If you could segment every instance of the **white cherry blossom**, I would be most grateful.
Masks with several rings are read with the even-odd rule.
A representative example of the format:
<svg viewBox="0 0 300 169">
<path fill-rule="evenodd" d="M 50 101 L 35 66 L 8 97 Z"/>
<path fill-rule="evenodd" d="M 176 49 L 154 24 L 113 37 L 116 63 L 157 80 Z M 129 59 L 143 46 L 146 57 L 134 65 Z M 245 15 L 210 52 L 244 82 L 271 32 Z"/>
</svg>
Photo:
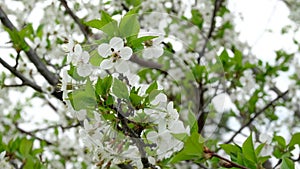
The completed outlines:
<svg viewBox="0 0 300 169">
<path fill-rule="evenodd" d="M 160 46 L 161 42 L 163 41 L 163 37 L 159 36 L 161 37 L 158 37 L 152 40 L 146 41 L 145 44 L 146 47 L 143 51 L 143 57 L 146 59 L 158 58 L 158 57 L 162 56 L 164 51 L 162 46 Z"/>
<path fill-rule="evenodd" d="M 114 68 L 118 71 L 116 72 L 123 73 L 130 69 L 125 61 L 130 59 L 130 58 L 132 54 L 132 49 L 129 47 L 124 47 L 124 43 L 122 39 L 118 37 L 115 37 L 110 40 L 109 44 L 105 43 L 101 44 L 98 48 L 98 53 L 104 58 L 106 58 L 101 62 L 100 67 L 100 68 L 105 70 L 109 69 Z"/>
</svg>

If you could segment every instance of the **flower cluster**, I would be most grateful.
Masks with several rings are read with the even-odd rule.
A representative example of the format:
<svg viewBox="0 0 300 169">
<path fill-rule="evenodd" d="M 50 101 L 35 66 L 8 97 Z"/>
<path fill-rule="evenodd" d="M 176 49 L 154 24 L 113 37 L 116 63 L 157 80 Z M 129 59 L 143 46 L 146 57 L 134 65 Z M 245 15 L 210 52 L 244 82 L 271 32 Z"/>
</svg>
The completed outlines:
<svg viewBox="0 0 300 169">
<path fill-rule="evenodd" d="M 63 85 L 64 93 L 64 98 L 68 106 L 74 117 L 83 122 L 83 127 L 80 132 L 81 137 L 88 148 L 99 156 L 98 161 L 103 165 L 116 164 L 131 160 L 133 165 L 142 169 L 143 165 L 141 161 L 142 155 L 141 149 L 149 149 L 152 153 L 146 155 L 154 166 L 157 160 L 168 158 L 175 152 L 180 151 L 183 147 L 183 142 L 175 137 L 176 134 L 182 134 L 188 136 L 190 132 L 189 127 L 185 127 L 183 122 L 179 118 L 179 114 L 174 107 L 173 102 L 168 102 L 167 96 L 163 92 L 163 88 L 155 82 L 152 85 L 139 83 L 140 77 L 131 72 L 130 65 L 128 61 L 134 52 L 129 46 L 125 46 L 123 39 L 119 37 L 114 37 L 109 40 L 109 43 L 103 43 L 98 46 L 97 51 L 102 61 L 98 66 L 92 66 L 90 62 L 90 56 L 88 52 L 83 50 L 81 46 L 70 40 L 65 50 L 68 52 L 68 62 L 76 66 L 78 75 L 86 79 L 76 84 L 72 83 L 73 87 L 70 91 L 67 86 L 73 75 L 65 72 Z M 162 38 L 145 41 L 145 50 L 142 57 L 149 58 L 156 58 L 162 55 L 164 49 L 158 45 Z M 106 76 L 93 78 L 89 75 L 93 74 L 92 71 L 99 70 L 110 72 Z M 104 92 L 102 88 L 107 88 Z M 138 138 L 139 145 L 136 143 Z M 82 106 L 75 106 L 79 104 Z"/>
</svg>

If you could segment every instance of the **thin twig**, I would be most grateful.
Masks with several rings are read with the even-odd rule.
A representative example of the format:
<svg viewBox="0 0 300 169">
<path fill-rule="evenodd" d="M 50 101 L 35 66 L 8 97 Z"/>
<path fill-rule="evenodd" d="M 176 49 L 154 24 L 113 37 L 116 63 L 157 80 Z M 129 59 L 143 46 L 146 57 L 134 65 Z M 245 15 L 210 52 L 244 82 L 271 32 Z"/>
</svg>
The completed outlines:
<svg viewBox="0 0 300 169">
<path fill-rule="evenodd" d="M 89 28 L 85 25 L 83 25 L 78 16 L 70 9 L 66 0 L 60 0 L 61 3 L 64 7 L 66 11 L 72 18 L 79 27 L 81 31 L 84 35 L 87 40 L 88 40 L 89 36 L 88 37 L 88 32 Z"/>
<path fill-rule="evenodd" d="M 227 144 L 233 141 L 233 140 L 242 130 L 248 126 L 260 115 L 270 107 L 274 105 L 275 102 L 279 100 L 279 99 L 284 97 L 288 92 L 288 90 L 286 91 L 280 95 L 279 95 L 273 100 L 269 103 L 263 108 L 259 111 L 255 113 L 255 114 L 251 119 L 250 117 L 249 121 L 242 126 L 241 126 L 239 130 L 235 132 L 235 133 L 229 140 L 224 143 Z"/>
<path fill-rule="evenodd" d="M 34 64 L 37 69 L 43 76 L 51 85 L 56 86 L 58 82 L 58 76 L 53 73 L 49 71 L 45 64 L 44 65 L 40 58 L 34 50 L 24 41 L 24 42 L 29 48 L 29 50 L 25 51 L 26 54 L 31 62 Z M 4 26 L 11 30 L 17 30 L 16 27 L 15 27 L 7 16 L 5 12 L 3 11 L 1 7 L 0 8 L 0 19 Z M 16 43 L 15 41 L 14 43 Z"/>
<path fill-rule="evenodd" d="M 227 162 L 231 165 L 231 168 L 234 167 L 242 169 L 248 169 L 248 168 L 238 164 L 228 159 L 223 157 L 224 156 L 221 156 L 216 153 L 212 153 L 210 154 L 214 157 L 216 157 Z"/>
<path fill-rule="evenodd" d="M 53 143 L 44 139 L 41 138 L 37 136 L 30 132 L 26 131 L 21 128 L 16 124 L 15 125 L 17 130 L 18 130 L 22 133 L 30 136 L 40 141 L 44 141 L 47 145 L 53 145 Z"/>
<path fill-rule="evenodd" d="M 80 123 L 78 123 L 71 125 L 67 126 L 59 125 L 52 125 L 45 128 L 38 129 L 30 131 L 32 133 L 34 133 L 44 131 L 55 128 L 59 127 L 60 128 L 64 131 L 65 130 L 78 127 L 80 126 Z"/>
<path fill-rule="evenodd" d="M 18 70 L 11 66 L 7 63 L 1 58 L 0 59 L 0 63 L 13 74 L 17 77 L 22 81 L 22 85 L 25 86 L 29 86 L 36 90 L 36 91 L 41 92 L 42 92 L 42 90 L 40 86 L 39 86 L 35 83 L 31 81 L 21 74 Z"/>
<path fill-rule="evenodd" d="M 213 12 L 211 19 L 210 27 L 206 37 L 205 36 L 205 41 L 203 45 L 202 49 L 199 53 L 199 57 L 197 59 L 198 64 L 200 64 L 200 61 L 203 56 L 204 56 L 205 52 L 208 42 L 212 36 L 213 31 L 214 33 L 215 27 L 215 21 L 216 23 L 215 19 L 218 11 L 221 6 L 221 5 L 224 0 L 215 0 Z"/>
</svg>

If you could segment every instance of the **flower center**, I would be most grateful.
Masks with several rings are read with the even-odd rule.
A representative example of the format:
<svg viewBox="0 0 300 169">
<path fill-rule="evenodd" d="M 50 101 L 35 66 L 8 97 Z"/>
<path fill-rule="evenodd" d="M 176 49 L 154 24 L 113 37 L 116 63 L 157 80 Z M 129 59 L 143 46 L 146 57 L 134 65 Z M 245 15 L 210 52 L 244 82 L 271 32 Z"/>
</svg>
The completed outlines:
<svg viewBox="0 0 300 169">
<path fill-rule="evenodd" d="M 150 47 L 153 46 L 153 41 L 152 40 L 148 40 L 144 42 L 144 44 L 146 47 Z"/>
<path fill-rule="evenodd" d="M 121 58 L 120 53 L 120 51 L 115 51 L 112 47 L 111 49 L 112 53 L 111 57 L 112 55 L 112 61 L 115 62 L 119 59 Z"/>
</svg>

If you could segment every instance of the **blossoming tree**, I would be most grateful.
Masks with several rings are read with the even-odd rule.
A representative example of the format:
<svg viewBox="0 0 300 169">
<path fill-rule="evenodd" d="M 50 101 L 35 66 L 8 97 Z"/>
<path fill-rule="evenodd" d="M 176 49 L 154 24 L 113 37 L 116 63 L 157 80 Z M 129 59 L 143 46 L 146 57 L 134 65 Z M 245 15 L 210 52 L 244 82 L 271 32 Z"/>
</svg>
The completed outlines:
<svg viewBox="0 0 300 169">
<path fill-rule="evenodd" d="M 262 61 L 252 55 L 248 46 L 238 40 L 238 35 L 235 31 L 233 17 L 225 0 L 200 1 L 154 0 L 141 1 L 137 0 L 115 1 L 106 0 L 58 1 L 20 1 L 2 0 L 0 4 L 0 37 L 8 40 L 2 43 L 0 61 L 1 65 L 0 132 L 0 168 L 155 168 L 235 168 L 250 169 L 275 168 L 294 169 L 299 161 L 300 134 L 299 129 L 299 57 L 297 52 L 292 53 L 282 50 L 276 51 L 276 58 L 273 64 Z M 275 79 L 286 72 L 290 73 L 289 88 L 282 92 Z M 44 117 L 32 124 L 32 119 L 26 115 L 29 110 Z M 50 119 L 45 111 L 56 112 L 56 120 Z M 283 126 L 287 135 L 280 135 Z M 298 41 L 294 38 L 294 43 L 298 46 Z M 281 113 L 289 114 L 284 117 Z"/>
</svg>

